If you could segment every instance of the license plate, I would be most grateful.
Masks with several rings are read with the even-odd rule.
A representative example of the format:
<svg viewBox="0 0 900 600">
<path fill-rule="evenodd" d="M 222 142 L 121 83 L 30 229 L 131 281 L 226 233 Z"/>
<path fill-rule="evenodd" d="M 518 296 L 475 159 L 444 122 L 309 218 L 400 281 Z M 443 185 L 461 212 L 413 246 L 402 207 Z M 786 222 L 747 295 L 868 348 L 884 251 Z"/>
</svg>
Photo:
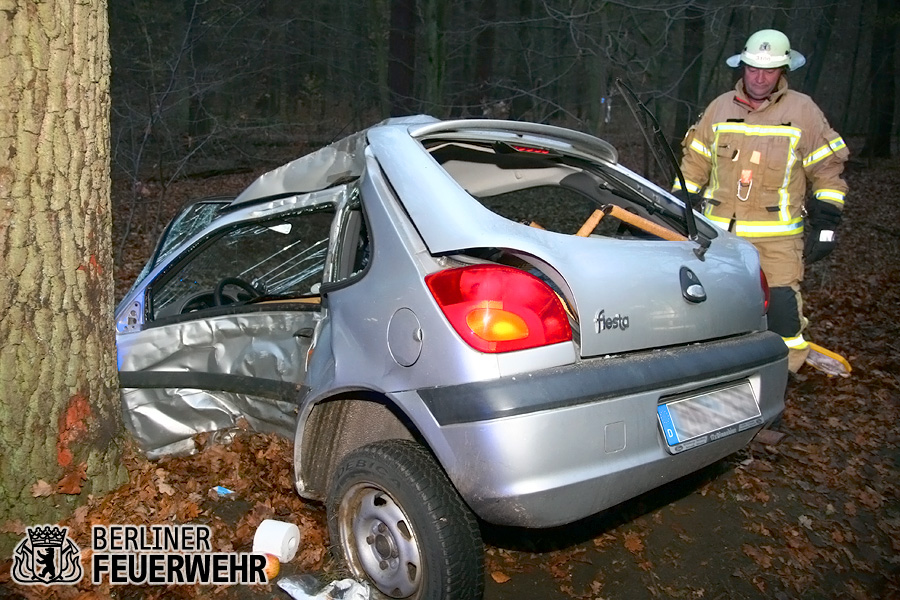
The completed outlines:
<svg viewBox="0 0 900 600">
<path fill-rule="evenodd" d="M 763 424 L 763 419 L 753 390 L 748 381 L 714 389 L 702 393 L 670 400 L 657 406 L 658 423 L 666 440 L 669 452 L 676 453 L 720 439 Z"/>
</svg>

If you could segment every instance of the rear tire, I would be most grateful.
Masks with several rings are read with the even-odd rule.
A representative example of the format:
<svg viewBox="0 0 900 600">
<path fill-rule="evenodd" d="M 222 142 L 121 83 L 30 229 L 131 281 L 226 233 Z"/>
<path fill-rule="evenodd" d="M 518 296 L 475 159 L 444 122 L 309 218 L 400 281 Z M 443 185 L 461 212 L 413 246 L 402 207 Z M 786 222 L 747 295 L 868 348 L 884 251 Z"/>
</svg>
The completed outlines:
<svg viewBox="0 0 900 600">
<path fill-rule="evenodd" d="M 333 478 L 327 504 L 329 534 L 333 553 L 357 578 L 367 580 L 386 597 L 414 600 L 479 600 L 483 592 L 483 549 L 477 521 L 431 454 L 419 444 L 406 440 L 388 440 L 367 445 L 351 452 L 342 460 Z"/>
</svg>

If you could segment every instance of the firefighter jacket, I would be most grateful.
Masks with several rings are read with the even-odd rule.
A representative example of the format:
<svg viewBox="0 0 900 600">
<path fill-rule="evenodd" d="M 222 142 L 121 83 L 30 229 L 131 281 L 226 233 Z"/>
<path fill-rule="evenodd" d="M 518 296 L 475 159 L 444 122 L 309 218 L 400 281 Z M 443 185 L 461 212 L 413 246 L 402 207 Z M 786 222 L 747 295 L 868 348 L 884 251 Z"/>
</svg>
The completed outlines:
<svg viewBox="0 0 900 600">
<path fill-rule="evenodd" d="M 716 98 L 685 137 L 682 168 L 688 190 L 694 194 L 702 191 L 705 202 L 704 215 L 725 230 L 733 223 L 733 230 L 737 235 L 757 239 L 800 235 L 803 231 L 803 212 L 808 179 L 815 198 L 833 204 L 842 209 L 848 188 L 841 175 L 849 153 L 843 140 L 829 125 L 822 112 L 809 96 L 788 89 L 787 79 L 781 77 L 771 97 L 756 109 L 751 108 L 744 91 L 743 82 L 739 80 L 734 90 Z M 673 189 L 681 190 L 677 181 Z"/>
</svg>

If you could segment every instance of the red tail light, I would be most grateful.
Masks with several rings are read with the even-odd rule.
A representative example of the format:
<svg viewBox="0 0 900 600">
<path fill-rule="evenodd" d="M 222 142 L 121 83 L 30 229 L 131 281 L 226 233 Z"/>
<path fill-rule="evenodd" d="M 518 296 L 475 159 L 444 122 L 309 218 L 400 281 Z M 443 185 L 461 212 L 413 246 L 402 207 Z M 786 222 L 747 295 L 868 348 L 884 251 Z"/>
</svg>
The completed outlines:
<svg viewBox="0 0 900 600">
<path fill-rule="evenodd" d="M 496 353 L 527 349 L 572 340 L 572 335 L 567 315 L 561 301 L 550 287 L 536 277 L 518 269 L 496 265 L 478 265 L 445 270 L 426 276 L 425 281 L 444 314 L 458 334 L 472 347 L 482 352 Z"/>
<path fill-rule="evenodd" d="M 764 300 L 764 314 L 767 313 L 769 305 L 770 299 L 770 289 L 768 284 L 767 279 L 762 269 L 760 269 L 760 279 L 761 287 L 763 292 Z"/>
</svg>

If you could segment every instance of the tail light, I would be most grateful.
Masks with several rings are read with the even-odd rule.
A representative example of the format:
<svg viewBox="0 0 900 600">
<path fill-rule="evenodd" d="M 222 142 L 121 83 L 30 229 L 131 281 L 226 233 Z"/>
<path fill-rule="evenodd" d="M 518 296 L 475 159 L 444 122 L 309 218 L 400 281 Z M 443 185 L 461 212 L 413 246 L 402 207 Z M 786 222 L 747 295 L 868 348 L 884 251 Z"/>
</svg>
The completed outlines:
<svg viewBox="0 0 900 600">
<path fill-rule="evenodd" d="M 560 299 L 548 285 L 533 275 L 517 269 L 498 265 L 478 265 L 445 270 L 426 276 L 425 282 L 442 311 L 454 329 L 470 346 L 482 352 L 497 353 L 526 349 L 572 340 L 572 334 L 567 315 Z"/>
<path fill-rule="evenodd" d="M 767 313 L 769 305 L 770 299 L 770 289 L 768 284 L 767 279 L 762 269 L 760 269 L 760 279 L 761 287 L 763 292 L 764 300 L 764 314 Z"/>
</svg>

